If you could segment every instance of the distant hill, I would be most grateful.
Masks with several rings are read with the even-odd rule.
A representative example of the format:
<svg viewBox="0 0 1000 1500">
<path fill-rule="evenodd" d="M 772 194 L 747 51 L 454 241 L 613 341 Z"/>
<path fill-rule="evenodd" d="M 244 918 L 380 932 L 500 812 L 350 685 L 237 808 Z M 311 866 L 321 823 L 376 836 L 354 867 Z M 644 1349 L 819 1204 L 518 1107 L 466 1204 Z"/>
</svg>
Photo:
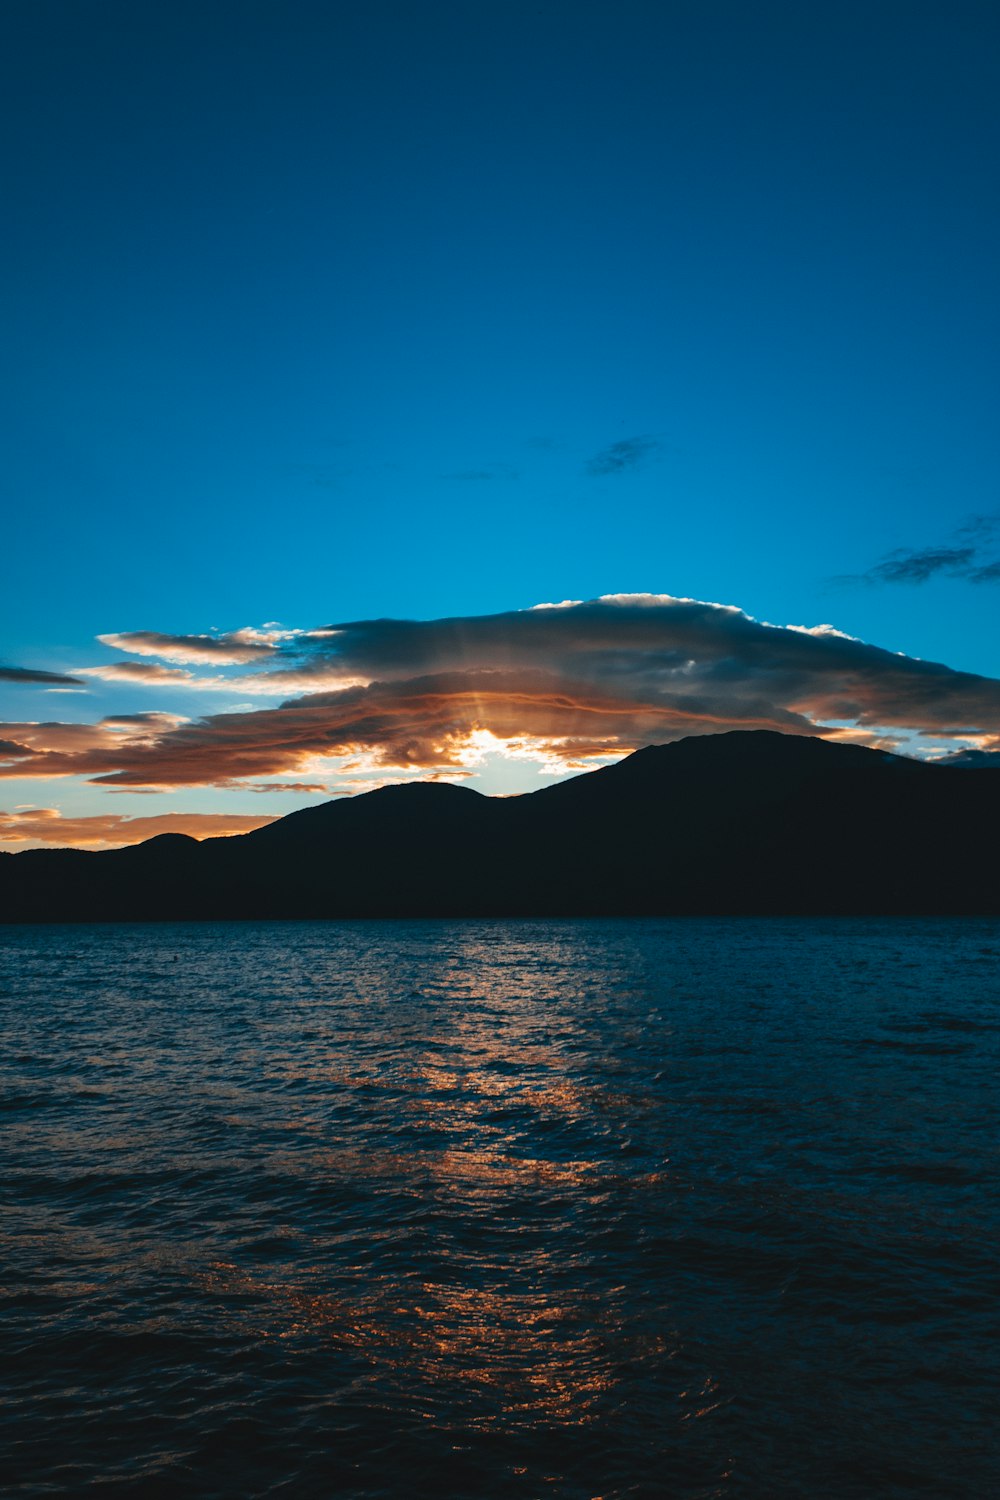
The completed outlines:
<svg viewBox="0 0 1000 1500">
<path fill-rule="evenodd" d="M 618 764 L 515 798 L 489 798 L 464 787 L 440 783 L 404 784 L 302 810 L 246 835 L 202 841 L 171 834 L 115 851 L 36 850 L 0 855 L 0 921 L 33 921 L 502 915 L 519 916 L 652 915 L 680 913 L 1000 913 L 1000 776 L 914 761 L 862 747 L 760 730 L 695 737 L 638 751 Z"/>
</svg>

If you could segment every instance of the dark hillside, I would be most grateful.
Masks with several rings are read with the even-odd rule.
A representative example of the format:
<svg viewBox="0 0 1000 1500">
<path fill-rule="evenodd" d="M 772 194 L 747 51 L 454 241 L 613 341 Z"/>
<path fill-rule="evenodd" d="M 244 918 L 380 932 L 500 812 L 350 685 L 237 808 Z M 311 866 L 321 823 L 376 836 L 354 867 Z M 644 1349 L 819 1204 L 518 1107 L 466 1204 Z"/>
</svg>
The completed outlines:
<svg viewBox="0 0 1000 1500">
<path fill-rule="evenodd" d="M 0 858 L 0 907 L 5 921 L 445 915 L 555 915 L 705 913 L 1000 913 L 1000 889 L 995 852 L 1000 834 L 1000 776 L 913 761 L 857 746 L 761 731 L 698 737 L 639 751 L 616 765 L 519 797 L 498 800 L 442 782 L 396 786 L 300 811 L 245 836 L 203 841 L 169 835 L 107 854 L 45 849 Z"/>
</svg>

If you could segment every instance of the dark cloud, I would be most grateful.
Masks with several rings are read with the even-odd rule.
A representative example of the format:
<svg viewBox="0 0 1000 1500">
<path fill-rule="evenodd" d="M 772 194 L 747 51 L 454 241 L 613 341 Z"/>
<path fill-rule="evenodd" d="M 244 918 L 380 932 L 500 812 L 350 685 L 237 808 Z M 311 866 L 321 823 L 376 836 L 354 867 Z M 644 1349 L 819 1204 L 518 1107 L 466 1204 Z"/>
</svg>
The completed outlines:
<svg viewBox="0 0 1000 1500">
<path fill-rule="evenodd" d="M 973 515 L 954 531 L 954 536 L 959 544 L 945 544 L 923 548 L 900 548 L 887 555 L 882 561 L 861 574 L 844 575 L 833 581 L 845 584 L 922 584 L 937 576 L 962 577 L 977 583 L 1000 582 L 1000 561 L 982 561 L 982 552 L 1000 530 L 1000 514 Z"/>
<path fill-rule="evenodd" d="M 654 437 L 641 435 L 615 442 L 589 459 L 585 465 L 586 471 L 591 477 L 601 477 L 619 474 L 639 466 L 661 446 Z"/>
<path fill-rule="evenodd" d="M 259 782 L 270 776 L 313 777 L 340 774 L 339 759 L 362 757 L 361 773 L 393 771 L 462 775 L 483 751 L 497 744 L 519 758 L 570 768 L 592 757 L 616 758 L 641 745 L 732 728 L 768 728 L 803 734 L 836 725 L 832 732 L 870 740 L 896 732 L 977 737 L 984 743 L 1000 733 L 1000 682 L 881 649 L 826 627 L 779 627 L 758 622 L 736 608 L 669 596 L 621 595 L 497 615 L 428 621 L 382 620 L 345 622 L 288 638 L 273 656 L 289 665 L 257 677 L 301 690 L 276 706 L 184 720 L 105 721 L 96 725 L 0 725 L 0 734 L 31 753 L 8 757 L 0 776 L 80 774 L 111 788 Z"/>
<path fill-rule="evenodd" d="M 12 666 L 0 665 L 0 682 L 8 682 L 16 684 L 39 684 L 45 686 L 82 685 L 81 679 L 75 676 Z"/>
<path fill-rule="evenodd" d="M 1000 513 L 973 514 L 955 530 L 955 535 L 960 538 L 973 540 L 978 543 L 991 538 L 1000 530 Z"/>
<path fill-rule="evenodd" d="M 1000 769 L 1000 749 L 967 749 L 953 752 L 938 759 L 937 763 L 942 765 L 973 769 Z"/>
<path fill-rule="evenodd" d="M 968 574 L 976 550 L 970 546 L 956 548 L 942 547 L 913 550 L 898 549 L 881 563 L 869 570 L 865 577 L 873 581 L 888 583 L 923 583 L 937 574 L 959 575 Z"/>
</svg>

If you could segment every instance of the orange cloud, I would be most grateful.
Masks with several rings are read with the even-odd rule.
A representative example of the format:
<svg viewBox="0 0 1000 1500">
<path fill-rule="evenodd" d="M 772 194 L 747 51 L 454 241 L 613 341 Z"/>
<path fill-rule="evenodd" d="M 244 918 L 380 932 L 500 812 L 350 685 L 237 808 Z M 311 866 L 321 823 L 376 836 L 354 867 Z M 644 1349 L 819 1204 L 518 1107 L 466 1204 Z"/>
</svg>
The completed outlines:
<svg viewBox="0 0 1000 1500">
<path fill-rule="evenodd" d="M 113 681 L 145 682 L 157 684 L 172 684 L 197 685 L 199 681 L 192 672 L 179 668 L 170 668 L 151 662 L 116 662 L 104 665 L 79 669 L 82 675 Z"/>
<path fill-rule="evenodd" d="M 245 782 L 240 784 L 240 789 L 258 793 L 271 793 L 322 794 L 329 795 L 329 788 L 322 783 L 286 782 L 265 781 L 267 782 Z"/>
<path fill-rule="evenodd" d="M 648 702 L 598 691 L 586 684 L 567 682 L 537 670 L 515 675 L 492 671 L 449 674 L 304 697 L 269 709 L 219 715 L 174 726 L 157 735 L 123 741 L 96 726 L 88 740 L 76 726 L 68 744 L 57 733 L 48 743 L 42 726 L 34 739 L 35 753 L 0 767 L 0 776 L 58 776 L 80 774 L 110 786 L 231 785 L 246 778 L 314 771 L 327 759 L 368 753 L 381 768 L 442 770 L 463 768 L 477 748 L 476 735 L 486 731 L 499 744 L 533 742 L 542 755 L 574 763 L 587 756 L 622 756 L 638 745 L 731 727 L 780 729 L 808 733 L 813 727 L 807 719 L 757 703 L 723 713 L 701 700 Z"/>
<path fill-rule="evenodd" d="M 49 758 L 72 757 L 92 751 L 106 750 L 113 755 L 123 747 L 155 743 L 157 738 L 187 721 L 180 716 L 157 712 L 106 717 L 95 724 L 66 723 L 57 721 L 27 721 L 6 723 L 0 731 L 0 776 L 13 774 L 10 768 L 12 762 L 34 765 L 33 775 L 66 775 L 66 770 L 44 770 Z"/>
<path fill-rule="evenodd" d="M 227 680 L 264 689 L 327 686 L 273 706 L 182 721 L 150 716 L 102 721 L 99 725 L 0 724 L 9 752 L 0 747 L 0 777 L 83 775 L 111 789 L 244 784 L 272 776 L 303 778 L 341 774 L 344 758 L 362 757 L 369 779 L 398 771 L 458 776 L 493 750 L 555 772 L 624 755 L 645 744 L 732 728 L 762 728 L 794 733 L 836 732 L 871 742 L 894 743 L 900 733 L 968 738 L 1000 734 L 1000 682 L 880 649 L 825 626 L 763 625 L 733 606 L 655 595 L 620 595 L 507 614 L 432 621 L 373 620 L 341 624 L 306 633 L 271 629 L 212 637 L 164 637 L 147 631 L 114 638 L 133 649 L 217 662 L 221 653 L 262 652 L 269 669 Z M 120 665 L 152 673 L 174 671 L 141 662 Z"/>
<path fill-rule="evenodd" d="M 100 849 L 135 844 L 164 833 L 181 833 L 199 839 L 245 833 L 274 821 L 274 817 L 226 814 L 173 813 L 147 817 L 131 817 L 108 814 L 79 817 L 65 817 L 55 808 L 36 808 L 9 813 L 0 812 L 0 847 L 16 847 L 46 845 Z"/>
</svg>

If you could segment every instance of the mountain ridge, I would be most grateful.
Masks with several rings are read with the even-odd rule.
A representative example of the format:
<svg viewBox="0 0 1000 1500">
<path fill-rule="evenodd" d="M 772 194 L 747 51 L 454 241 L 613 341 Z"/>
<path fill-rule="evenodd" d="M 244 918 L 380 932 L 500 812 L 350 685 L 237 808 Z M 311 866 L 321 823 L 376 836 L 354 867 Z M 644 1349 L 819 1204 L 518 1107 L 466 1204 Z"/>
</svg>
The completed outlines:
<svg viewBox="0 0 1000 1500">
<path fill-rule="evenodd" d="M 202 840 L 171 833 L 113 851 L 27 850 L 0 859 L 0 922 L 392 916 L 574 916 L 721 913 L 1000 913 L 1000 881 L 992 855 L 1000 829 L 1000 779 L 811 736 L 736 730 L 646 747 L 614 764 L 520 796 L 499 798 L 441 781 L 396 785 L 303 809 L 246 834 Z"/>
</svg>

